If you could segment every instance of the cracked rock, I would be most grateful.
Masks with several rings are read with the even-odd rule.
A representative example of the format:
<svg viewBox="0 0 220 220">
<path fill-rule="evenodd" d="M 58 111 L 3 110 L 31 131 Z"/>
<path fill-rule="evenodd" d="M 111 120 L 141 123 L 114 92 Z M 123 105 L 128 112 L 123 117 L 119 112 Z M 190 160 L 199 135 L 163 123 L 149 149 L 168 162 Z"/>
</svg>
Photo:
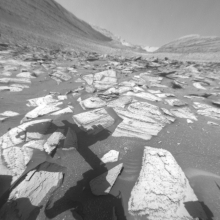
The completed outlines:
<svg viewBox="0 0 220 220">
<path fill-rule="evenodd" d="M 149 147 L 145 147 L 144 153 L 142 161 L 142 166 L 140 174 L 138 179 L 133 189 L 132 190 L 128 205 L 128 209 L 131 214 L 137 218 L 153 220 L 192 220 L 193 218 L 188 212 L 185 206 L 188 203 L 195 203 L 199 201 L 195 194 L 188 181 L 184 173 L 175 160 L 171 153 L 163 149 L 158 149 Z M 202 209 L 197 213 L 198 217 L 204 217 L 201 219 L 207 219 Z"/>
</svg>

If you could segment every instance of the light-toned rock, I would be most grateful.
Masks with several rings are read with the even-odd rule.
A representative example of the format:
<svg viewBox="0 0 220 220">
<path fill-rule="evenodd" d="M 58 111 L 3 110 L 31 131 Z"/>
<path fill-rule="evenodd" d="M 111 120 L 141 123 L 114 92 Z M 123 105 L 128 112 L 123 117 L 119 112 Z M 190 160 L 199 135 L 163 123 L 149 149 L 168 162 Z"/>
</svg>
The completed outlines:
<svg viewBox="0 0 220 220">
<path fill-rule="evenodd" d="M 64 81 L 67 81 L 71 79 L 72 78 L 69 74 L 59 71 L 57 71 L 51 74 L 51 78 L 55 80 L 56 82 L 57 80 L 57 83 Z"/>
<path fill-rule="evenodd" d="M 94 87 L 98 90 L 105 90 L 110 88 L 116 85 L 116 83 L 114 83 L 106 81 L 102 82 L 103 81 L 95 81 L 93 85 L 94 85 Z"/>
<path fill-rule="evenodd" d="M 41 97 L 32 99 L 29 99 L 28 102 L 27 106 L 30 107 L 36 107 L 41 105 L 45 105 L 53 103 L 58 103 L 59 101 L 55 99 L 56 98 L 52 95 L 46 95 L 45 97 Z"/>
<path fill-rule="evenodd" d="M 63 103 L 57 103 L 54 105 L 55 104 L 41 105 L 37 107 L 31 111 L 27 113 L 21 121 L 21 123 L 31 120 L 44 115 L 60 110 L 60 107 L 56 106 L 61 104 Z"/>
<path fill-rule="evenodd" d="M 174 106 L 183 106 L 188 105 L 186 103 L 178 99 L 166 99 L 165 102 L 167 102 L 169 105 Z"/>
<path fill-rule="evenodd" d="M 90 111 L 81 113 L 73 116 L 73 119 L 76 124 L 82 129 L 88 132 L 93 130 L 96 129 L 104 129 L 110 126 L 114 123 L 114 119 L 107 113 L 105 109 L 97 109 Z"/>
<path fill-rule="evenodd" d="M 194 219 L 190 215 L 185 207 L 185 203 L 190 202 L 199 202 L 185 175 L 181 168 L 180 168 L 172 155 L 167 151 L 162 149 L 158 149 L 149 147 L 145 147 L 144 153 L 142 161 L 142 166 L 140 174 L 138 179 L 133 189 L 132 188 L 131 196 L 129 200 L 128 207 L 129 213 L 137 217 L 136 218 L 154 220 L 190 220 Z M 202 210 L 197 214 L 201 217 Z"/>
<path fill-rule="evenodd" d="M 197 102 L 194 102 L 193 106 L 197 109 L 197 113 L 201 115 L 209 117 L 220 120 L 220 109 L 218 108 L 213 107 L 209 105 Z"/>
<path fill-rule="evenodd" d="M 16 77 L 27 78 L 31 79 L 32 78 L 37 78 L 35 77 L 29 72 L 22 72 L 18 74 L 17 73 Z"/>
<path fill-rule="evenodd" d="M 60 115 L 68 113 L 73 113 L 73 109 L 72 111 L 73 107 L 72 106 L 68 106 L 70 107 L 67 107 L 58 111 L 51 113 L 51 115 L 56 116 L 56 115 Z"/>
<path fill-rule="evenodd" d="M 109 193 L 117 178 L 120 173 L 123 166 L 123 163 L 122 163 L 118 165 L 109 170 L 101 175 L 90 181 L 90 187 L 93 194 L 97 196 L 104 195 L 105 195 Z"/>
<path fill-rule="evenodd" d="M 94 80 L 93 84 L 96 89 L 99 90 L 105 90 L 112 87 L 117 84 L 117 75 L 115 71 L 113 70 L 108 70 L 94 74 Z"/>
<path fill-rule="evenodd" d="M 65 129 L 58 129 L 49 137 L 44 145 L 44 149 L 47 153 L 51 154 L 51 153 L 58 145 L 61 141 L 65 139 L 64 130 Z"/>
<path fill-rule="evenodd" d="M 148 73 L 141 73 L 140 76 L 140 78 L 144 79 L 146 82 L 159 83 L 157 84 L 162 83 L 160 82 L 164 79 L 162 78 L 164 77 L 152 76 Z"/>
<path fill-rule="evenodd" d="M 0 113 L 0 116 L 8 117 L 12 117 L 20 115 L 19 114 L 19 113 L 11 111 L 6 111 L 2 113 Z"/>
<path fill-rule="evenodd" d="M 174 115 L 179 118 L 183 118 L 190 119 L 197 121 L 198 119 L 196 117 L 191 111 L 188 107 L 180 107 L 182 108 L 171 109 L 170 112 Z"/>
<path fill-rule="evenodd" d="M 172 116 L 166 115 L 156 106 L 148 103 L 146 102 L 135 102 L 131 104 L 130 104 L 127 109 L 120 108 L 114 108 L 114 109 L 117 113 L 123 120 L 117 127 L 112 135 L 118 137 L 122 136 L 131 137 L 135 137 L 140 138 L 145 140 L 149 140 L 153 137 L 151 136 L 156 136 L 162 129 L 165 125 L 170 123 L 174 121 L 175 120 Z"/>
<path fill-rule="evenodd" d="M 83 80 L 85 80 L 88 85 L 92 85 L 93 83 L 93 74 L 87 74 L 89 75 L 85 75 L 81 78 L 83 78 Z"/>
<path fill-rule="evenodd" d="M 26 141 L 34 140 L 38 140 L 42 138 L 45 133 L 50 125 L 52 120 L 50 119 L 40 119 L 42 120 L 37 120 L 28 122 L 18 126 L 18 127 L 13 128 L 7 132 L 7 133 L 0 137 L 0 149 L 4 149 L 9 148 L 13 146 L 21 144 L 25 142 Z"/>
<path fill-rule="evenodd" d="M 83 100 L 82 103 L 83 104 L 85 108 L 90 108 L 88 109 L 93 108 L 100 108 L 105 106 L 106 104 L 107 103 L 98 97 L 90 97 L 90 98 Z"/>
<path fill-rule="evenodd" d="M 143 92 L 137 93 L 132 92 L 128 92 L 123 95 L 138 97 L 139 98 L 145 99 L 149 101 L 161 101 L 161 98 L 158 97 L 150 93 Z"/>
<path fill-rule="evenodd" d="M 208 90 L 206 88 L 202 86 L 199 82 L 195 82 L 194 84 L 193 82 L 193 86 L 197 88 L 197 89 L 206 90 Z"/>
<path fill-rule="evenodd" d="M 119 153 L 118 151 L 114 150 L 110 150 L 109 152 L 104 155 L 103 156 L 101 159 L 102 162 L 105 163 L 114 162 L 118 161 Z"/>
<path fill-rule="evenodd" d="M 5 91 L 16 92 L 20 92 L 24 89 L 21 88 L 9 86 L 0 86 L 0 91 Z"/>
<path fill-rule="evenodd" d="M 121 97 L 115 100 L 111 101 L 106 105 L 109 107 L 114 107 L 112 108 L 119 107 L 124 108 L 125 106 L 131 103 L 132 103 L 133 99 L 132 97 L 128 96 L 121 96 Z"/>
<path fill-rule="evenodd" d="M 21 79 L 17 78 L 0 78 L 0 83 L 6 83 L 4 84 L 15 83 L 29 83 L 30 84 L 31 83 L 30 79 L 24 78 L 19 78 Z"/>
<path fill-rule="evenodd" d="M 4 205 L 0 211 L 0 219 L 3 220 L 13 219 L 14 220 L 25 220 L 33 218 L 33 212 L 36 211 L 36 208 L 39 207 L 41 202 L 45 199 L 49 192 L 53 192 L 59 185 L 64 175 L 60 172 L 56 172 L 38 171 L 39 172 L 31 171 L 27 176 L 15 189 L 13 189 L 9 197 L 8 202 Z M 42 169 L 47 169 L 46 165 L 42 166 Z"/>
<path fill-rule="evenodd" d="M 103 77 L 107 77 L 116 78 L 117 76 L 116 72 L 113 70 L 108 70 L 94 74 L 94 80 L 99 81 L 101 81 Z"/>
</svg>

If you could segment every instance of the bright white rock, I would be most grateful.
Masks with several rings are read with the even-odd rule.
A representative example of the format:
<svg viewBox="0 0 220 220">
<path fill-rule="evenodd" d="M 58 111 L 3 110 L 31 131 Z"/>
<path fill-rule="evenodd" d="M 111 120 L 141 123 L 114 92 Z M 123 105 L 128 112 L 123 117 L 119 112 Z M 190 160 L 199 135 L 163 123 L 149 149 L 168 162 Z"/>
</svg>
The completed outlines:
<svg viewBox="0 0 220 220">
<path fill-rule="evenodd" d="M 119 153 L 118 151 L 114 150 L 110 150 L 109 152 L 104 155 L 103 156 L 101 159 L 102 162 L 105 163 L 114 162 L 118 161 Z"/>
<path fill-rule="evenodd" d="M 128 92 L 123 95 L 132 96 L 145 99 L 149 101 L 161 101 L 161 98 L 158 97 L 150 93 L 143 92 L 137 93 L 132 92 Z"/>
<path fill-rule="evenodd" d="M 88 131 L 93 130 L 99 127 L 104 129 L 110 126 L 114 123 L 114 119 L 107 113 L 105 109 L 98 109 L 90 111 L 81 113 L 73 116 L 73 119 L 76 124 L 82 129 L 88 132 Z"/>
<path fill-rule="evenodd" d="M 140 174 L 138 179 L 133 189 L 132 188 L 131 196 L 129 200 L 128 207 L 129 213 L 133 215 L 137 218 L 153 220 L 186 220 L 193 220 L 193 219 L 185 207 L 185 203 L 190 202 L 198 202 L 198 198 L 197 198 L 186 177 L 184 173 L 175 160 L 171 153 L 165 150 L 148 147 L 145 147 L 144 153 L 142 161 L 142 166 Z M 199 209 L 198 217 L 201 217 L 201 214 L 205 215 L 204 211 Z"/>
<path fill-rule="evenodd" d="M 83 100 L 82 103 L 83 104 L 85 108 L 90 108 L 88 109 L 93 108 L 97 108 L 104 107 L 106 104 L 106 102 L 101 99 L 97 97 L 90 97 L 90 98 Z"/>
<path fill-rule="evenodd" d="M 65 129 L 59 129 L 56 131 L 49 137 L 44 145 L 44 150 L 48 153 L 50 154 L 58 145 L 61 141 L 65 139 L 64 130 Z"/>
</svg>

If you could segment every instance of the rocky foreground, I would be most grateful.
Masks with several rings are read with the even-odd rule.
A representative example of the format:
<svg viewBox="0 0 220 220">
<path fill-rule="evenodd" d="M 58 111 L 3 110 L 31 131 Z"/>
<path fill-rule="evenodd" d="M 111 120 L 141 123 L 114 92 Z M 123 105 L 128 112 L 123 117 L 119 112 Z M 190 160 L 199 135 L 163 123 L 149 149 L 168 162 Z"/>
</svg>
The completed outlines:
<svg viewBox="0 0 220 220">
<path fill-rule="evenodd" d="M 0 220 L 51 219 L 153 219 L 182 219 L 220 219 L 220 158 L 219 138 L 220 124 L 220 65 L 216 63 L 181 62 L 177 60 L 135 57 L 123 57 L 84 52 L 63 50 L 55 50 L 17 45 L 0 44 L 0 153 L 1 157 L 0 168 Z"/>
</svg>

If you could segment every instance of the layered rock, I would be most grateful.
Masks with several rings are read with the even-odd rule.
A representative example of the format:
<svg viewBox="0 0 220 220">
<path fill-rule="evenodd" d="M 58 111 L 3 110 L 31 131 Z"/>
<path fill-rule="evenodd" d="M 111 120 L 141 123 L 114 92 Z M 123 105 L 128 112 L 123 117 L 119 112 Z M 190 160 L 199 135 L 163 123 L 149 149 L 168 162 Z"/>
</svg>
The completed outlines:
<svg viewBox="0 0 220 220">
<path fill-rule="evenodd" d="M 89 131 L 97 128 L 98 127 L 104 129 L 110 126 L 114 123 L 114 119 L 107 113 L 105 109 L 97 109 L 95 110 L 78 114 L 73 116 L 73 119 L 77 125 L 81 128 L 86 131 Z"/>
<path fill-rule="evenodd" d="M 142 161 L 142 166 L 140 174 L 138 179 L 133 189 L 132 188 L 131 196 L 129 200 L 128 207 L 129 212 L 137 219 L 162 220 L 160 219 L 169 220 L 177 220 L 194 219 L 190 215 L 186 208 L 186 203 L 190 203 L 199 202 L 193 190 L 190 186 L 188 180 L 182 170 L 178 165 L 172 155 L 168 151 L 161 149 L 157 149 L 149 147 L 145 147 L 144 153 Z M 203 211 L 204 210 L 200 210 L 197 217 L 201 217 L 202 212 L 203 214 L 202 218 L 206 219 L 206 217 Z"/>
<path fill-rule="evenodd" d="M 196 103 L 195 101 L 193 106 L 197 109 L 197 113 L 204 116 L 210 117 L 214 119 L 218 119 L 219 121 L 220 117 L 220 109 L 215 107 L 213 107 L 209 105 L 197 102 Z"/>
<path fill-rule="evenodd" d="M 136 101 L 128 106 L 127 109 L 121 108 L 120 107 L 116 108 L 115 109 L 115 110 L 119 116 L 123 119 L 122 123 L 120 123 L 113 134 L 113 136 L 118 137 L 122 136 L 131 137 L 135 137 L 147 140 L 150 140 L 152 136 L 156 136 L 162 129 L 165 125 L 174 121 L 175 119 L 171 116 L 164 114 L 157 106 L 150 104 L 146 102 L 138 102 Z"/>
</svg>

